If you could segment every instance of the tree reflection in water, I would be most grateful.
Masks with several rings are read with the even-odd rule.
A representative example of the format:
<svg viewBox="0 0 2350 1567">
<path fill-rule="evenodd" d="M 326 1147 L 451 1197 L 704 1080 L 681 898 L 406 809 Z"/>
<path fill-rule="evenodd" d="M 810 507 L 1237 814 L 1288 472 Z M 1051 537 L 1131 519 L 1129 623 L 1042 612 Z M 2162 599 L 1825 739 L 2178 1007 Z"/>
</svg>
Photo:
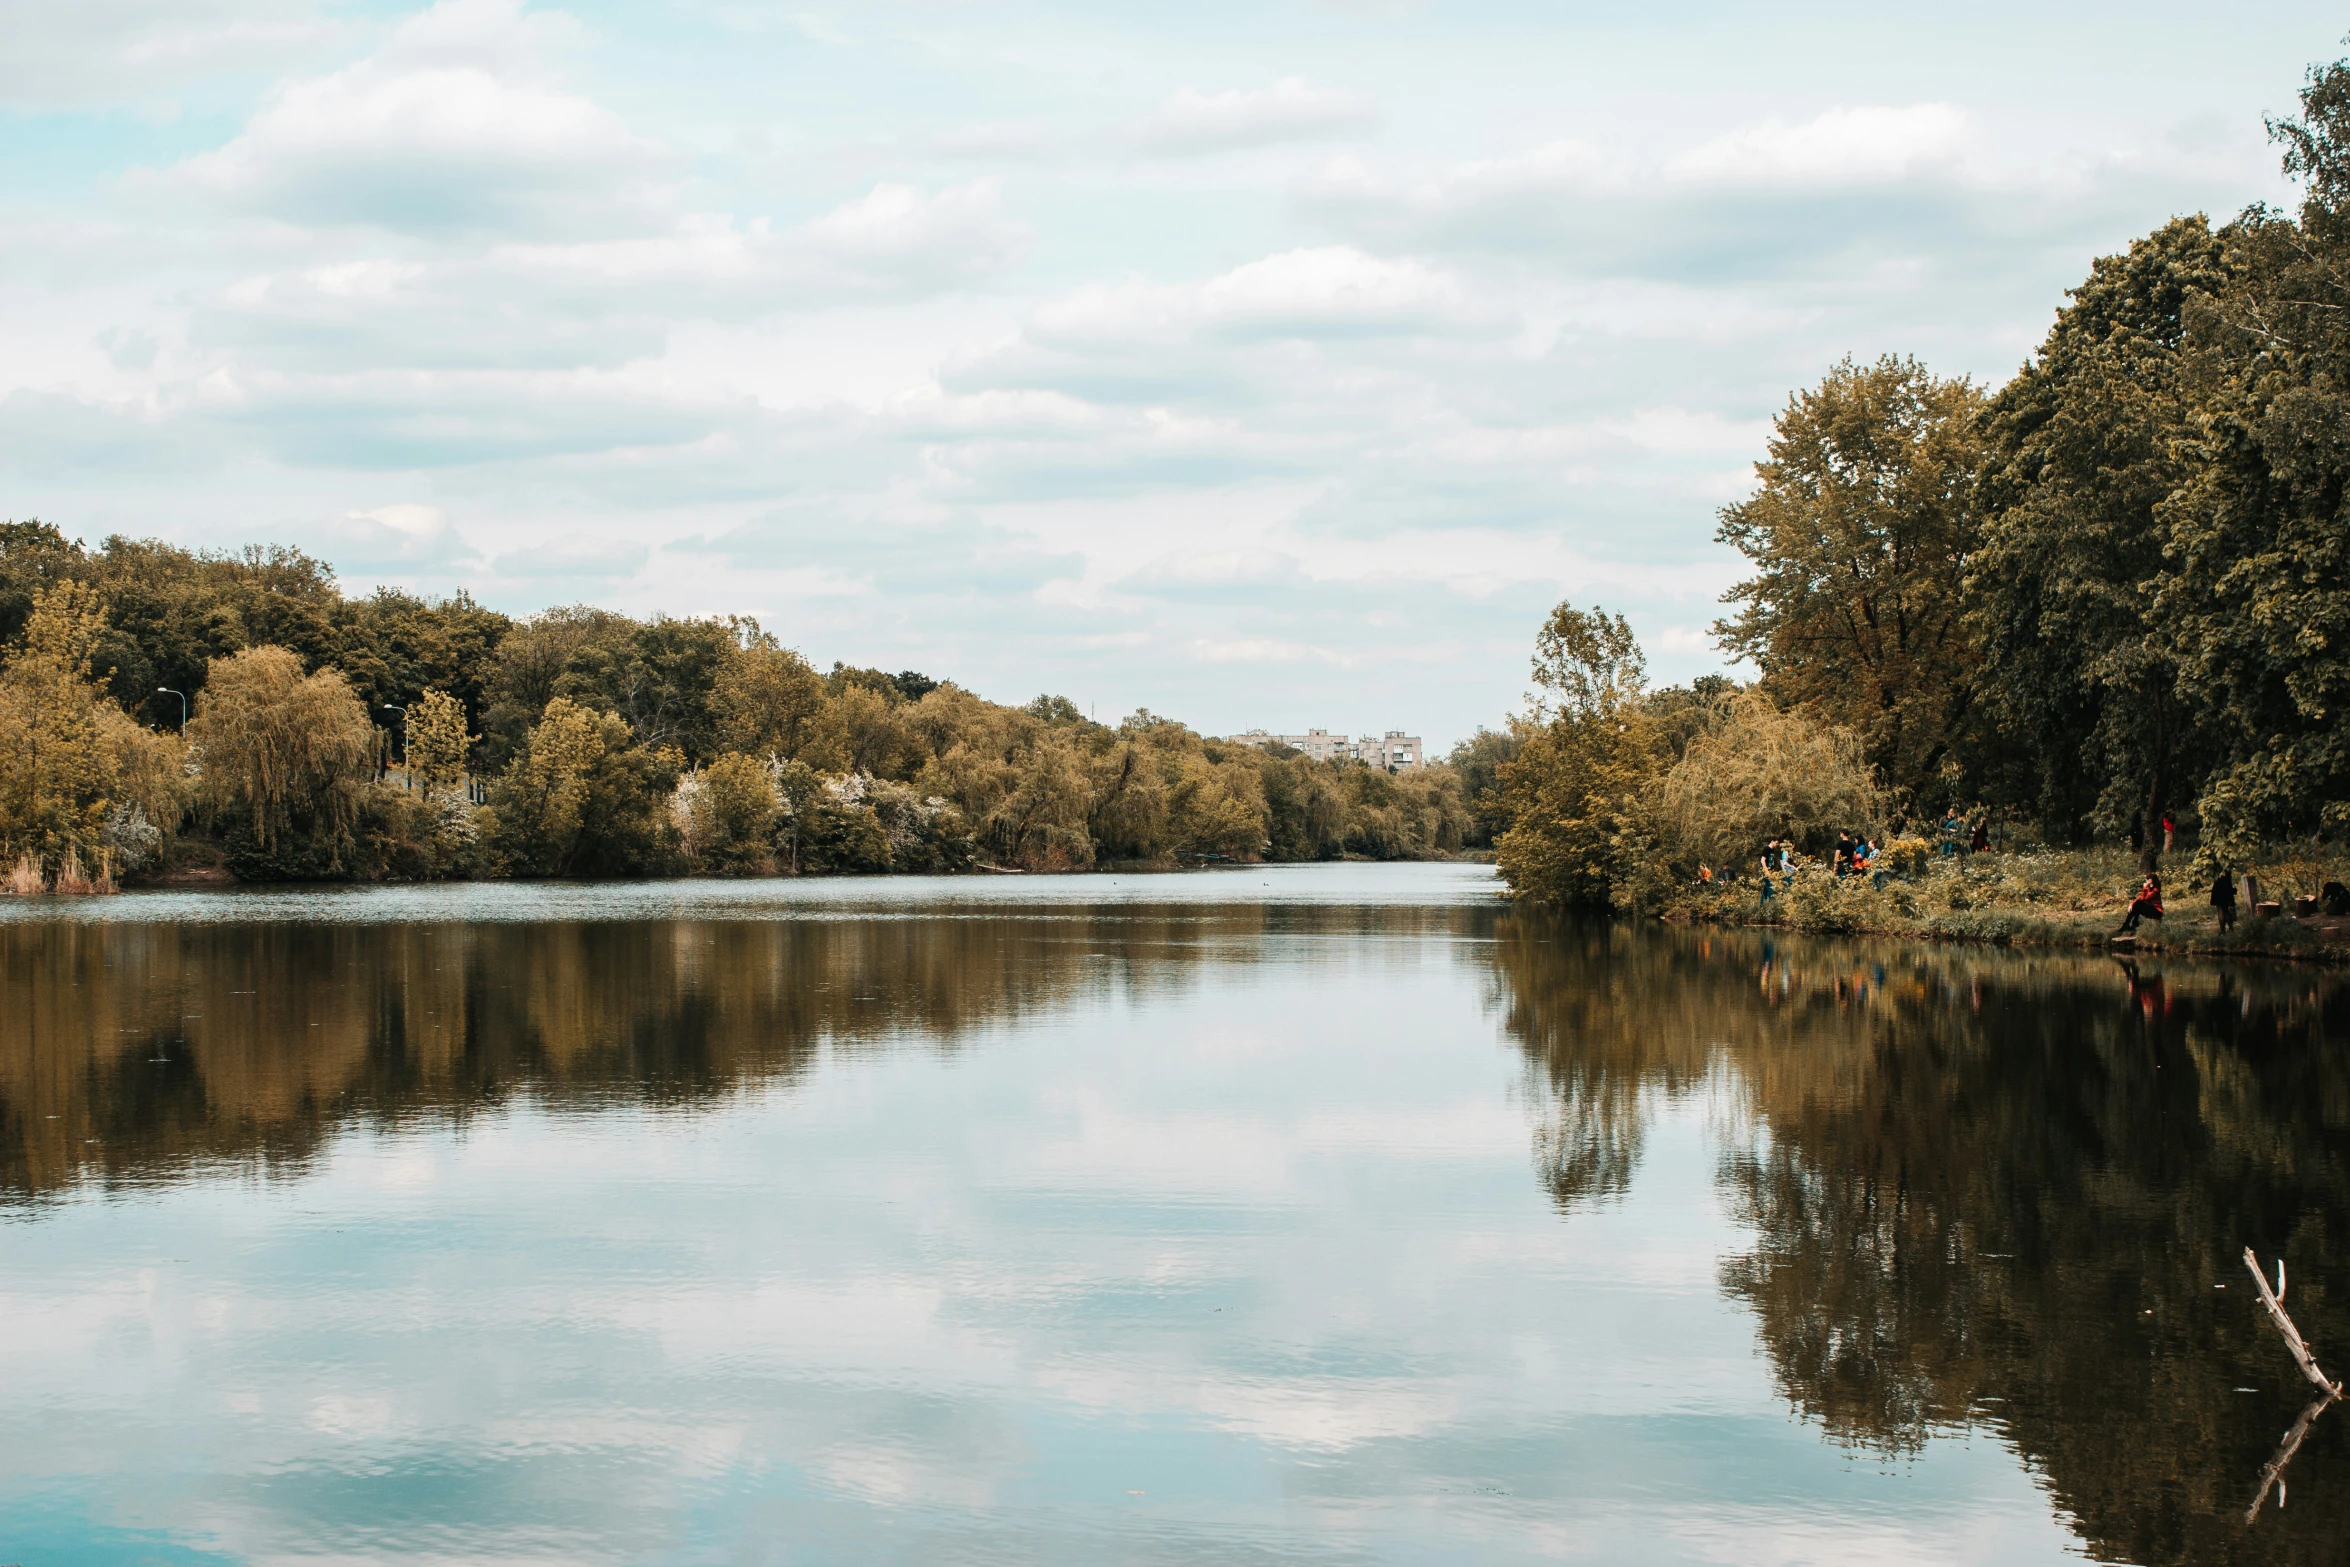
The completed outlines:
<svg viewBox="0 0 2350 1567">
<path fill-rule="evenodd" d="M 1522 915 L 1503 920 L 1495 952 L 1499 1003 L 1545 1094 L 1536 1163 L 1563 1204 L 1620 1191 L 1638 1158 L 1644 1096 L 1717 1092 L 1734 1127 L 1720 1180 L 1755 1241 L 1722 1269 L 1723 1288 L 1751 1306 L 1776 1377 L 1792 1404 L 1839 1440 L 1891 1455 L 1915 1451 L 1934 1431 L 1993 1429 L 2034 1467 L 2094 1555 L 2138 1562 L 2337 1561 L 2350 1519 L 2350 1449 L 2341 1420 L 2315 1422 L 2293 1463 L 2292 1509 L 2248 1518 L 2246 1506 L 2307 1390 L 2258 1307 L 2239 1259 L 2246 1244 L 2290 1263 L 2295 1318 L 2320 1352 L 2350 1357 L 2350 986 L 2310 970 L 2123 967 L 2105 959 L 1597 927 Z"/>
<path fill-rule="evenodd" d="M 562 1109 L 616 1102 L 687 1107 L 798 1076 L 821 1049 L 862 1049 L 900 1041 L 950 1050 L 973 1031 L 1063 1005 L 1078 992 L 1197 984 L 1209 957 L 1254 962 L 1268 939 L 1375 934 L 1404 941 L 1453 932 L 1467 911 L 1229 904 L 944 917 L 497 924 L 0 924 L 0 1203 L 37 1201 L 80 1184 L 139 1185 L 223 1161 L 294 1173 L 341 1124 L 434 1116 L 459 1121 L 524 1094 Z"/>
<path fill-rule="evenodd" d="M 1839 1442 L 1898 1456 L 1951 1428 L 1992 1430 L 2024 1456 L 2097 1556 L 2149 1563 L 2334 1560 L 2350 1518 L 2350 1421 L 2315 1419 L 2286 1475 L 2292 1507 L 2245 1511 L 2305 1396 L 2240 1270 L 2245 1245 L 2290 1265 L 2293 1313 L 2324 1359 L 2350 1360 L 2344 1212 L 2350 1211 L 2350 988 L 2308 970 L 2124 967 L 2099 959 L 1629 929 L 1478 910 L 1232 905 L 945 917 L 373 926 L 17 923 L 0 932 L 0 1202 L 39 1203 L 80 1185 L 137 1185 L 216 1165 L 298 1171 L 339 1125 L 464 1118 L 522 1097 L 563 1110 L 622 1104 L 687 1109 L 796 1078 L 825 1050 L 956 1049 L 987 1028 L 1103 993 L 1212 983 L 1225 964 L 1311 960 L 1318 936 L 1391 941 L 1398 959 L 1488 964 L 1495 1008 L 1537 1091 L 1536 1164 L 1552 1197 L 1570 1208 L 1621 1194 L 1637 1174 L 1646 1117 L 1660 1098 L 1705 1096 L 1724 1135 L 1720 1187 L 1753 1236 L 1720 1280 L 1747 1307 L 1786 1398 Z"/>
</svg>

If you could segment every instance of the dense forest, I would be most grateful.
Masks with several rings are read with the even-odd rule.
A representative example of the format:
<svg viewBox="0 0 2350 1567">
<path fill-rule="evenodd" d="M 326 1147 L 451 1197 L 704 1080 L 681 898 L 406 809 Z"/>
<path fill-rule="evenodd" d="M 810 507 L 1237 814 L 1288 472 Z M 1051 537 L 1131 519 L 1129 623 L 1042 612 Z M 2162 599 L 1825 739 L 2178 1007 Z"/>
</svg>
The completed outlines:
<svg viewBox="0 0 2350 1567">
<path fill-rule="evenodd" d="M 2035 355 L 1999 389 L 1940 377 L 1909 357 L 1842 363 L 1780 412 L 1751 496 L 1721 511 L 1719 536 L 1750 564 L 1714 631 L 1724 653 L 1760 672 L 1753 685 L 1649 690 L 1639 647 L 1621 617 L 1562 606 L 1543 630 L 1534 661 L 1541 700 L 1514 728 L 1521 751 L 1502 771 L 1500 861 L 1519 895 L 1559 903 L 1642 902 L 1644 884 L 1692 878 L 1702 865 L 1750 865 L 1771 838 L 1818 848 L 1840 828 L 1895 836 L 1951 812 L 2001 823 L 2055 846 L 2131 836 L 2161 848 L 2168 819 L 2203 871 L 2248 864 L 2279 840 L 2340 839 L 2350 816 L 2350 128 L 2350 61 L 2312 70 L 2296 117 L 2268 125 L 2304 195 L 2297 214 L 2255 205 L 2224 226 L 2183 216 L 2091 266 Z"/>
<path fill-rule="evenodd" d="M 0 524 L 0 864 L 15 892 L 95 890 L 135 876 L 226 874 L 248 880 L 877 872 L 1430 856 L 1458 850 L 1481 831 L 1450 766 L 1403 774 L 1215 741 L 1145 711 L 1106 727 L 1055 695 L 1012 708 L 918 673 L 835 666 L 825 675 L 750 619 L 635 618 L 577 606 L 514 621 L 461 595 L 436 602 L 389 589 L 347 598 L 326 565 L 285 547 L 212 555 L 116 536 L 91 549 L 46 522 Z"/>
</svg>

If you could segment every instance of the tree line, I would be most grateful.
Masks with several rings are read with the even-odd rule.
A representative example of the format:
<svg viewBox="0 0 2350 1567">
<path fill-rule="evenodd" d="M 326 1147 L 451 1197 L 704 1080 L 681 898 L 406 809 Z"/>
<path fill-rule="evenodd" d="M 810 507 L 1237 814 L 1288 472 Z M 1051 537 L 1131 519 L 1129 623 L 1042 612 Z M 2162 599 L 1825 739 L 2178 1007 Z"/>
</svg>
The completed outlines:
<svg viewBox="0 0 2350 1567">
<path fill-rule="evenodd" d="M 15 891 L 101 887 L 118 877 L 217 863 L 246 880 L 875 872 L 1425 857 L 1457 851 L 1482 831 L 1455 769 L 1442 765 L 1403 775 L 1223 742 L 1146 711 L 1104 726 L 1058 695 L 1005 706 L 928 675 L 837 665 L 824 674 L 750 618 L 637 618 L 577 605 L 515 620 L 460 594 L 436 601 L 393 589 L 346 597 L 328 565 L 287 547 L 208 553 L 114 536 L 92 549 L 45 522 L 0 523 L 0 864 Z"/>
<path fill-rule="evenodd" d="M 1638 648 L 1620 617 L 1561 606 L 1534 660 L 1540 699 L 1515 730 L 1523 751 L 1500 783 L 1501 862 L 1519 894 L 1556 902 L 1619 903 L 1642 874 L 1688 875 L 1708 859 L 1751 857 L 1774 835 L 1816 841 L 1839 826 L 1894 826 L 1950 812 L 1994 813 L 2055 845 L 2140 833 L 2151 843 L 2167 818 L 2196 840 L 2201 868 L 2245 864 L 2280 839 L 2339 838 L 2350 818 L 2350 125 L 2350 61 L 2311 70 L 2297 116 L 2268 123 L 2303 197 L 2293 213 L 2255 205 L 2227 224 L 2180 217 L 2091 266 L 2036 353 L 2003 387 L 1938 376 L 1911 357 L 1842 362 L 1779 413 L 1752 495 L 1721 510 L 1718 536 L 1750 565 L 1713 630 L 1723 652 L 1759 671 L 1754 683 L 1648 691 Z"/>
</svg>

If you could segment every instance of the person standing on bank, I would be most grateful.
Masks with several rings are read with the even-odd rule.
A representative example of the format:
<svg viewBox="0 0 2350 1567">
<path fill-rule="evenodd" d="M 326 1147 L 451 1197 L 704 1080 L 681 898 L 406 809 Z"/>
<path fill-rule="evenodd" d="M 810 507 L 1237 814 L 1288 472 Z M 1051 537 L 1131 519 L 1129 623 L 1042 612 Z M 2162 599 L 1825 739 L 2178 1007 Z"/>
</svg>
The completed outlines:
<svg viewBox="0 0 2350 1567">
<path fill-rule="evenodd" d="M 2158 922 L 2163 919 L 2162 892 L 2159 876 L 2149 872 L 2130 905 L 2128 912 L 2116 935 L 2135 934 L 2142 918 L 2149 918 Z"/>
<path fill-rule="evenodd" d="M 2217 913 L 2220 933 L 2231 931 L 2235 921 L 2237 903 L 2237 886 L 2232 876 L 2222 868 L 2217 875 L 2210 892 L 2210 903 Z"/>
</svg>

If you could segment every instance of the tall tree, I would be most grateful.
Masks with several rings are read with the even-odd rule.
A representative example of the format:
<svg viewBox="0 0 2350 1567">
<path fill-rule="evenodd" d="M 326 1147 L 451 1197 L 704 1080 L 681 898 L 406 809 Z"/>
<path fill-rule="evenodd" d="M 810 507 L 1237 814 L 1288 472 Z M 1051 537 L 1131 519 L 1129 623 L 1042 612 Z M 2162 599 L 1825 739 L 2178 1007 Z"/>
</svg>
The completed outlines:
<svg viewBox="0 0 2350 1567">
<path fill-rule="evenodd" d="M 2187 452 L 2192 471 L 2165 510 L 2170 565 L 2155 599 L 2182 695 L 2193 703 L 2222 755 L 2201 803 L 2209 848 L 2238 860 L 2271 834 L 2350 829 L 2350 515 L 2350 62 L 2313 70 L 2302 95 L 2303 117 L 2270 126 L 2285 149 L 2284 166 L 2306 189 L 2298 220 L 2255 208 L 2230 233 L 2230 287 L 2190 311 L 2191 368 L 2203 391 Z"/>
<path fill-rule="evenodd" d="M 1963 616 L 1961 590 L 1979 534 L 1974 498 L 1984 455 L 1981 391 L 1964 379 L 1939 380 L 1913 359 L 1886 357 L 1869 366 L 1841 362 L 1815 389 L 1797 394 L 1779 416 L 1752 497 L 1722 510 L 1718 537 L 1747 556 L 1756 573 L 1724 596 L 1738 611 L 1714 626 L 1722 649 L 1761 668 L 1766 688 L 1783 704 L 1812 706 L 1832 722 L 1855 730 L 1887 784 L 1915 792 L 1921 802 L 1954 782 L 1963 734 L 1976 716 L 1979 659 Z"/>
<path fill-rule="evenodd" d="M 2015 762 L 2013 789 L 2057 837 L 2072 838 L 2092 816 L 2111 829 L 2137 811 L 2153 824 L 2197 782 L 2199 730 L 2177 692 L 2178 666 L 2152 611 L 2166 569 L 2161 509 L 2188 471 L 2184 447 L 2196 408 L 2184 353 L 2188 307 L 2228 287 L 2224 240 L 2199 216 L 2175 220 L 2118 255 L 2098 259 L 2034 358 L 1992 399 L 1988 421 L 1991 449 L 1983 486 L 1983 532 L 1969 580 L 1971 607 L 1984 649 L 1983 689 Z"/>
</svg>

